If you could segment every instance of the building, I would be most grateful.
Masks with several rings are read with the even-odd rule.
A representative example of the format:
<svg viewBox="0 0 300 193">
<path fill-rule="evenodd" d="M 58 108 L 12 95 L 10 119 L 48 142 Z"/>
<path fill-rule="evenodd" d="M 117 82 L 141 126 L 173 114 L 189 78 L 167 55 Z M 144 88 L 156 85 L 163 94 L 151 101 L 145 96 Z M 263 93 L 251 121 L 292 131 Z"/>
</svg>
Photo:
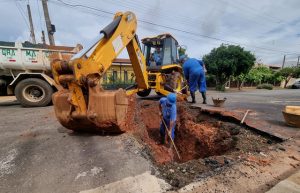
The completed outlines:
<svg viewBox="0 0 300 193">
<path fill-rule="evenodd" d="M 111 83 L 133 83 L 135 80 L 135 76 L 131 63 L 132 62 L 128 59 L 118 58 L 113 61 L 112 65 L 107 71 L 103 77 L 103 82 L 104 84 Z"/>
<path fill-rule="evenodd" d="M 273 71 L 279 71 L 281 68 L 281 66 L 279 65 L 270 64 L 265 66 L 269 67 L 269 69 L 271 69 Z"/>
<path fill-rule="evenodd" d="M 273 71 L 279 71 L 281 68 L 281 66 L 277 64 L 267 64 L 257 63 L 253 66 L 256 67 L 266 67 L 272 70 Z"/>
</svg>

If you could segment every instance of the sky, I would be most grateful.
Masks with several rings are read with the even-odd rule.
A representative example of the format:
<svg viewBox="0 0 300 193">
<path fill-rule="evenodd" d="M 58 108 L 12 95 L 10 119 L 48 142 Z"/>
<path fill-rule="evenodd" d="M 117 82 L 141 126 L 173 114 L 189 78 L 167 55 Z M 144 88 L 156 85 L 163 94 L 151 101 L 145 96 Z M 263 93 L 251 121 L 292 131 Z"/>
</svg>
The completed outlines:
<svg viewBox="0 0 300 193">
<path fill-rule="evenodd" d="M 74 46 L 78 43 L 85 45 L 98 35 L 100 30 L 112 21 L 113 13 L 120 11 L 131 11 L 136 14 L 138 21 L 137 33 L 140 38 L 154 36 L 163 33 L 170 33 L 178 40 L 179 44 L 186 47 L 189 57 L 201 58 L 215 48 L 222 44 L 232 44 L 241 46 L 255 54 L 258 62 L 271 65 L 282 65 L 283 56 L 286 55 L 286 65 L 296 65 L 298 56 L 300 56 L 300 0 L 196 0 L 48 0 L 48 4 L 51 21 L 56 27 L 55 39 L 56 45 Z M 41 0 L 0 0 L 0 41 L 30 41 L 26 4 L 30 3 L 37 42 L 41 42 L 41 30 L 46 30 Z M 120 57 L 128 57 L 123 52 Z"/>
</svg>

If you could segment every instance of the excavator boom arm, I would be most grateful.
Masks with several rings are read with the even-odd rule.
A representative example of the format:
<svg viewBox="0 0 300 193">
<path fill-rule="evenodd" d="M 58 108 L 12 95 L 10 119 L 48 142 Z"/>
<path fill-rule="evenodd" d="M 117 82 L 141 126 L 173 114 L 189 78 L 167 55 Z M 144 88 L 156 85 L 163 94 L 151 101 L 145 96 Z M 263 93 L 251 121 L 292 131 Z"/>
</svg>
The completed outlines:
<svg viewBox="0 0 300 193">
<path fill-rule="evenodd" d="M 138 89 L 148 89 L 148 78 L 145 59 L 141 51 L 136 34 L 137 21 L 135 15 L 131 12 L 119 13 L 115 14 L 114 20 L 100 32 L 100 34 L 90 46 L 83 49 L 69 61 L 62 61 L 56 60 L 52 62 L 52 72 L 56 83 L 62 85 L 64 89 L 59 91 L 53 95 L 53 101 L 56 115 L 61 124 L 69 129 L 76 130 L 86 130 L 92 128 L 97 128 L 101 130 L 120 131 L 119 125 L 124 121 L 127 111 L 128 101 L 124 90 L 112 91 L 107 91 L 103 90 L 100 84 L 100 80 L 112 64 L 113 61 L 122 51 L 126 47 L 131 60 L 136 79 Z"/>
<path fill-rule="evenodd" d="M 81 81 L 82 77 L 91 75 L 92 74 L 97 74 L 101 77 L 109 68 L 112 64 L 113 60 L 120 54 L 125 47 L 127 48 L 129 56 L 131 60 L 132 64 L 136 77 L 136 81 L 138 85 L 138 88 L 147 89 L 148 85 L 146 67 L 145 58 L 142 53 L 137 40 L 136 31 L 137 22 L 136 18 L 134 14 L 130 12 L 123 13 L 117 13 L 112 23 L 110 24 L 101 31 L 102 36 L 97 37 L 95 42 L 91 46 L 74 56 L 71 62 L 73 64 L 75 77 L 77 81 Z M 92 52 L 90 56 L 86 58 L 88 52 Z"/>
</svg>

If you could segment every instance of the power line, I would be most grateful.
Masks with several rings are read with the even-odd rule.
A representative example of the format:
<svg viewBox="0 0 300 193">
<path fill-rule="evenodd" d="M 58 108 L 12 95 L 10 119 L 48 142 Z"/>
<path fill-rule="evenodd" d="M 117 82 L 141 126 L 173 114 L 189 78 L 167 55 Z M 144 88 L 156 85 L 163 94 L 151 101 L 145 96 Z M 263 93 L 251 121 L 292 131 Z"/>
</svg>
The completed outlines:
<svg viewBox="0 0 300 193">
<path fill-rule="evenodd" d="M 261 12 L 249 6 L 244 3 L 240 2 L 229 1 L 221 0 L 217 0 L 229 4 L 231 4 L 232 7 L 234 7 L 239 10 L 242 9 L 244 10 L 243 13 L 247 13 L 252 16 L 255 15 L 260 16 L 260 18 L 263 18 L 269 22 L 278 23 L 282 23 L 282 20 L 279 19 L 268 15 Z M 266 24 L 270 24 L 268 23 L 263 23 Z"/>
<path fill-rule="evenodd" d="M 111 4 L 109 5 L 114 4 L 119 7 L 122 6 L 122 7 L 126 7 L 130 10 L 136 10 L 133 12 L 138 13 L 140 13 L 145 15 L 145 13 L 141 13 L 140 11 L 144 11 L 150 15 L 156 15 L 154 14 L 165 15 L 162 17 L 160 17 L 160 20 L 165 19 L 169 19 L 168 21 L 172 20 L 172 24 L 175 23 L 181 23 L 178 25 L 183 26 L 187 26 L 189 25 L 194 27 L 198 25 L 202 25 L 207 24 L 206 21 L 206 17 L 201 17 L 205 19 L 197 18 L 194 17 L 192 18 L 187 15 L 182 15 L 179 10 L 174 10 L 172 11 L 177 13 L 176 14 L 160 14 L 165 12 L 169 13 L 169 9 L 164 10 L 166 11 L 157 12 L 155 11 L 161 9 L 165 6 L 160 4 L 166 2 L 164 1 L 158 1 L 158 3 L 150 5 L 150 4 L 146 2 L 146 1 L 141 4 L 139 2 L 132 0 L 122 1 L 124 0 L 113 0 L 115 1 L 108 0 L 104 0 Z M 244 24 L 241 28 L 233 31 L 231 27 L 230 30 L 222 29 L 222 33 L 221 30 L 215 33 L 222 36 L 223 32 L 233 34 L 243 31 L 243 34 L 247 34 L 250 30 L 245 30 Z M 268 23 L 263 22 L 258 22 L 250 18 L 246 18 L 249 22 L 253 22 L 257 23 L 259 27 L 267 28 L 265 27 L 268 25 L 274 27 L 274 26 Z M 199 1 L 190 1 L 188 2 L 193 2 L 196 4 L 194 5 L 199 5 Z M 71 1 L 69 0 L 69 2 L 75 2 L 80 4 L 80 2 L 72 0 Z M 208 7 L 202 4 L 204 3 L 201 3 L 202 8 L 203 7 Z M 94 2 L 98 3 L 98 1 L 91 1 Z M 169 5 L 166 6 L 169 8 Z M 219 2 L 222 0 L 218 0 Z M 154 7 L 153 9 L 150 7 Z"/>
<path fill-rule="evenodd" d="M 201 36 L 201 37 L 210 39 L 223 42 L 239 45 L 241 45 L 255 48 L 265 50 L 281 53 L 292 54 L 297 54 L 295 51 L 295 53 L 287 51 L 281 50 L 277 50 L 269 48 L 260 47 L 258 46 L 254 46 L 246 44 L 228 40 L 223 39 L 206 35 L 201 34 L 173 27 L 155 23 L 148 21 L 140 19 L 138 19 L 138 21 L 144 23 L 164 28 L 169 29 L 180 32 L 188 34 L 195 36 Z M 89 6 L 80 4 L 73 4 L 67 3 L 61 0 L 56 0 L 59 2 L 65 5 L 72 7 L 81 7 L 108 14 L 113 15 L 115 14 L 112 12 Z M 93 14 L 92 12 L 91 14 Z"/>
<path fill-rule="evenodd" d="M 173 10 L 173 12 L 176 12 L 176 14 L 171 14 L 173 15 L 167 14 L 160 14 L 165 12 L 169 14 L 169 10 L 162 11 L 157 13 L 156 10 L 163 8 L 165 6 L 160 6 L 160 3 L 163 3 L 160 0 L 158 5 L 156 5 L 152 10 L 153 5 L 147 4 L 146 1 L 141 4 L 138 4 L 138 2 L 134 1 L 129 2 L 120 0 L 119 1 L 115 0 L 111 2 L 111 1 L 108 0 L 109 4 L 114 3 L 117 7 L 121 6 L 129 9 L 130 10 L 136 10 L 133 12 L 143 14 L 145 14 L 139 11 L 144 11 L 149 14 L 152 15 L 158 14 L 158 16 L 163 15 L 163 17 L 160 17 L 160 20 L 165 19 L 168 21 L 172 20 L 172 23 L 179 23 L 180 26 L 192 26 L 194 27 L 198 25 L 202 25 L 202 26 L 206 24 L 206 17 L 201 17 L 204 19 L 198 18 L 187 17 L 189 16 L 180 14 L 180 11 Z M 222 30 L 228 33 L 233 33 L 232 30 Z M 236 30 L 238 31 L 234 31 L 234 33 L 235 33 L 242 30 Z M 217 34 L 222 34 L 221 32 L 217 32 Z"/>
<path fill-rule="evenodd" d="M 282 23 L 283 21 L 281 19 L 270 15 L 262 12 L 254 8 L 249 6 L 245 3 L 242 1 L 238 1 L 240 2 L 235 2 L 236 4 L 240 4 L 242 8 L 243 7 L 249 9 L 247 10 L 252 10 L 254 14 L 255 13 L 257 15 L 259 15 L 264 16 L 267 20 L 269 17 L 269 20 L 272 19 L 274 23 Z"/>
<path fill-rule="evenodd" d="M 30 28 L 27 20 L 23 12 L 22 13 L 22 9 L 18 6 L 21 6 L 19 5 L 17 0 L 15 0 L 15 4 L 20 14 L 24 20 L 24 21 L 30 31 Z"/>
<path fill-rule="evenodd" d="M 43 29 L 42 20 L 41 13 L 38 1 L 40 0 L 36 0 L 36 4 L 38 9 L 39 20 L 40 28 L 41 32 Z"/>
</svg>

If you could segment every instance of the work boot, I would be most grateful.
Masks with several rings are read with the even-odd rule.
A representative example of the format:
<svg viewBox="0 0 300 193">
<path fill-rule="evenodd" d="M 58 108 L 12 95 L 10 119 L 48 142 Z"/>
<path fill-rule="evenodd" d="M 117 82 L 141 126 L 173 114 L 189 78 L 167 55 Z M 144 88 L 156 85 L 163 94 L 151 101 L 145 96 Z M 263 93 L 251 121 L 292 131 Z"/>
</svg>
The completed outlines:
<svg viewBox="0 0 300 193">
<path fill-rule="evenodd" d="M 206 92 L 201 92 L 201 93 L 203 100 L 203 104 L 207 104 L 206 99 Z"/>
<path fill-rule="evenodd" d="M 190 92 L 192 100 L 191 104 L 192 103 L 196 103 L 195 96 L 195 92 Z"/>
</svg>

